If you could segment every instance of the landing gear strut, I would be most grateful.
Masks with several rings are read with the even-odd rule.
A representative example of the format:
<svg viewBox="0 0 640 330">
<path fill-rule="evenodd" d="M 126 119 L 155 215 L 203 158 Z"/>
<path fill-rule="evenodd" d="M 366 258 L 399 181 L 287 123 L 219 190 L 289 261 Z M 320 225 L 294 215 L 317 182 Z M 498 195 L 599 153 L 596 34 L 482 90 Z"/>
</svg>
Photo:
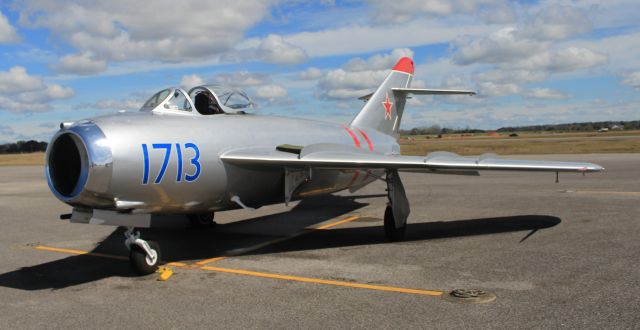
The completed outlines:
<svg viewBox="0 0 640 330">
<path fill-rule="evenodd" d="M 385 210 L 384 219 L 384 228 L 386 237 L 390 241 L 398 241 L 403 240 L 406 230 L 406 221 L 410 212 L 410 207 L 405 192 L 404 188 L 397 171 L 388 170 L 386 179 L 388 198 L 389 200 L 388 205 Z"/>
<path fill-rule="evenodd" d="M 132 268 L 140 275 L 145 275 L 153 273 L 158 269 L 158 266 L 161 259 L 160 247 L 158 243 L 153 241 L 146 241 L 140 238 L 140 233 L 135 231 L 135 228 L 129 227 L 124 234 L 126 238 L 125 245 L 130 251 L 129 257 Z"/>
</svg>

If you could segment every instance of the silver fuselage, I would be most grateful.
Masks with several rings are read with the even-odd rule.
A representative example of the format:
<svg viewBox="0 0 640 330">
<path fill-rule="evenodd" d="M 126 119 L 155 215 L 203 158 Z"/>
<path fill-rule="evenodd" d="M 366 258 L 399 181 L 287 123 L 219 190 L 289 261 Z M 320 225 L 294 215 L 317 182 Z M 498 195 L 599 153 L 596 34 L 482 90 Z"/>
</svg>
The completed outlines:
<svg viewBox="0 0 640 330">
<path fill-rule="evenodd" d="M 280 167 L 258 167 L 230 165 L 220 161 L 220 154 L 230 150 L 248 147 L 272 147 L 285 144 L 303 146 L 319 143 L 330 143 L 357 146 L 369 152 L 385 154 L 399 153 L 399 146 L 394 138 L 371 129 L 347 128 L 341 125 L 309 120 L 247 114 L 210 115 L 176 115 L 147 112 L 121 113 L 77 122 L 62 128 L 54 137 L 47 152 L 47 176 L 50 188 L 59 199 L 75 207 L 110 209 L 155 213 L 194 213 L 238 208 L 236 204 L 230 201 L 231 196 L 239 196 L 244 204 L 255 207 L 284 201 L 284 170 Z M 294 199 L 361 187 L 375 180 L 381 173 L 366 169 L 355 170 L 313 169 L 312 178 L 295 189 Z"/>
</svg>

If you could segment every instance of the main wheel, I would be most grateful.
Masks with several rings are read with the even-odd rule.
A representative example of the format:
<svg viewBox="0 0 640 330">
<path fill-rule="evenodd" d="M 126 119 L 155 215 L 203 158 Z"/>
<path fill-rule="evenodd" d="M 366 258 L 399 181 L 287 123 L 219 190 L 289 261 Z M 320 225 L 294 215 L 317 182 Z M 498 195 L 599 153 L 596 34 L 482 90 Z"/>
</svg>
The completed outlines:
<svg viewBox="0 0 640 330">
<path fill-rule="evenodd" d="M 388 240 L 393 242 L 394 241 L 400 241 L 404 239 L 406 228 L 406 224 L 400 228 L 396 228 L 394 215 L 391 206 L 387 206 L 385 210 L 384 219 L 384 226 L 385 234 Z"/>
<path fill-rule="evenodd" d="M 135 272 L 141 275 L 147 275 L 155 272 L 158 268 L 161 258 L 161 254 L 160 247 L 158 243 L 153 241 L 147 241 L 152 251 L 156 254 L 156 258 L 152 258 L 148 256 L 142 248 L 137 245 L 133 244 L 131 245 L 130 256 L 129 256 L 131 265 Z"/>
<path fill-rule="evenodd" d="M 186 216 L 188 217 L 191 227 L 198 229 L 209 228 L 215 225 L 216 224 L 214 220 L 214 212 L 207 212 L 209 213 L 190 214 Z"/>
</svg>

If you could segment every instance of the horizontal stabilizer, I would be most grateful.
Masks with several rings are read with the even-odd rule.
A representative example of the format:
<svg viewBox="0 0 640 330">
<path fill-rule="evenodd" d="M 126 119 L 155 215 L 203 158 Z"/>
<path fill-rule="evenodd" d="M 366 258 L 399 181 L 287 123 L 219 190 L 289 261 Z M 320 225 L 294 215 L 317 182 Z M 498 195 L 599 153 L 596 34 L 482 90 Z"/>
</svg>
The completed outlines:
<svg viewBox="0 0 640 330">
<path fill-rule="evenodd" d="M 475 91 L 463 90 L 438 89 L 429 89 L 407 88 L 391 88 L 392 91 L 397 94 L 402 94 L 406 95 L 410 94 L 417 95 L 475 95 L 476 93 Z M 357 98 L 366 102 L 374 93 L 370 93 L 361 97 Z"/>
<path fill-rule="evenodd" d="M 406 88 L 392 88 L 393 93 L 399 93 L 419 95 L 475 95 L 477 92 L 466 90 L 460 90 L 438 89 L 428 89 Z"/>
</svg>

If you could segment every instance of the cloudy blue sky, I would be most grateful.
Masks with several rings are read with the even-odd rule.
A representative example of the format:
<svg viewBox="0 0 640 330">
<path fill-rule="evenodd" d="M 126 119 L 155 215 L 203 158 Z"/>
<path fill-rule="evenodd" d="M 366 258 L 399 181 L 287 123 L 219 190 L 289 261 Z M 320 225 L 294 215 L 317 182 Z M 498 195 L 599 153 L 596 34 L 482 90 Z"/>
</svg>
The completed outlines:
<svg viewBox="0 0 640 330">
<path fill-rule="evenodd" d="M 207 82 L 224 83 L 244 88 L 254 98 L 261 113 L 347 122 L 363 104 L 356 98 L 372 91 L 399 57 L 411 56 L 417 64 L 414 87 L 470 88 L 479 92 L 475 97 L 425 97 L 411 99 L 402 126 L 406 128 L 436 124 L 449 127 L 497 128 L 503 126 L 581 121 L 640 120 L 640 2 L 636 0 L 588 1 L 415 0 L 401 1 L 306 1 L 250 0 L 220 1 L 165 0 L 133 2 L 128 0 L 94 1 L 82 0 L 0 0 L 0 143 L 33 138 L 47 141 L 59 122 L 106 114 L 122 109 L 136 111 L 148 95 L 169 85 L 188 87 Z"/>
</svg>

